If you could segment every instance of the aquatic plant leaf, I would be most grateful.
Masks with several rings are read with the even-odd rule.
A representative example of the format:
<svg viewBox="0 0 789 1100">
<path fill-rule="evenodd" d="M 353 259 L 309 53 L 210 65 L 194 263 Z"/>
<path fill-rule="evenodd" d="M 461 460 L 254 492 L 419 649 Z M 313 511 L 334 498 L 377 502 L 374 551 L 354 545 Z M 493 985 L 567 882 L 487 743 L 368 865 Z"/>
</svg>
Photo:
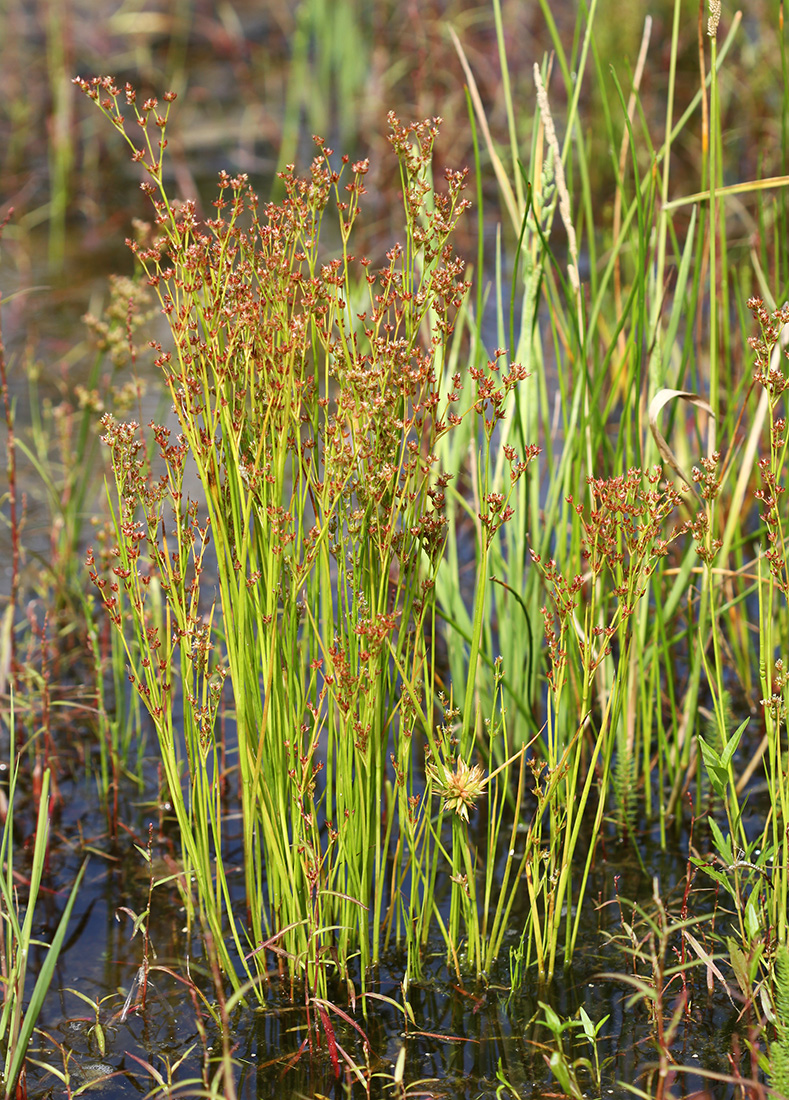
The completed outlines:
<svg viewBox="0 0 789 1100">
<path fill-rule="evenodd" d="M 649 1002 L 654 1002 L 657 998 L 657 992 L 654 985 L 634 975 L 621 973 L 603 972 L 598 976 L 602 979 L 611 979 L 631 986 L 635 991 L 627 1000 L 626 1007 L 630 1007 L 643 999 Z"/>
<path fill-rule="evenodd" d="M 705 741 L 700 734 L 698 740 L 708 777 L 716 794 L 723 799 L 725 795 L 726 787 L 728 783 L 728 768 L 723 765 L 721 758 L 714 748 Z"/>
<path fill-rule="evenodd" d="M 407 1000 L 402 1004 L 394 999 L 385 995 L 378 993 L 369 991 L 361 994 L 360 999 L 370 999 L 379 1000 L 388 1004 L 405 1015 L 415 1027 L 415 1019 L 412 1007 Z"/>
<path fill-rule="evenodd" d="M 554 1051 L 548 1061 L 549 1068 L 554 1075 L 564 1091 L 567 1095 L 580 1100 L 583 1095 L 567 1063 L 565 1055 L 562 1052 Z"/>
<path fill-rule="evenodd" d="M 339 1061 L 337 1051 L 337 1045 L 334 1030 L 328 1015 L 324 1007 L 318 1003 L 318 1010 L 325 1037 L 327 1041 L 328 1050 L 335 1078 L 339 1079 L 340 1073 Z"/>
<path fill-rule="evenodd" d="M 555 1037 L 559 1038 L 564 1030 L 564 1026 L 559 1016 L 551 1006 L 544 1002 L 540 1001 L 539 1003 L 545 1014 L 545 1022 L 548 1027 Z"/>
<path fill-rule="evenodd" d="M 356 1030 L 361 1037 L 364 1043 L 369 1046 L 369 1040 L 366 1034 L 360 1025 L 347 1013 L 337 1005 L 327 1000 L 321 998 L 313 997 L 312 1001 L 316 1006 L 325 1010 L 330 1010 L 336 1014 L 350 1026 Z"/>
<path fill-rule="evenodd" d="M 505 1076 L 501 1059 L 499 1057 L 497 1067 L 496 1078 L 505 1088 L 509 1090 L 512 1096 L 516 1100 L 520 1100 L 520 1096 Z M 499 1097 L 501 1093 L 501 1089 L 497 1089 L 496 1096 Z"/>
<path fill-rule="evenodd" d="M 728 769 L 741 739 L 743 733 L 749 723 L 750 718 L 746 718 L 741 724 L 735 732 L 728 740 L 721 755 L 721 764 Z"/>
<path fill-rule="evenodd" d="M 505 169 L 494 145 L 481 97 L 474 76 L 459 38 L 451 25 L 447 26 L 448 31 L 458 56 L 466 78 L 469 95 L 472 101 L 479 125 L 483 133 L 490 158 L 498 184 L 516 233 L 520 224 L 517 201 Z"/>
<path fill-rule="evenodd" d="M 406 1056 L 406 1048 L 405 1044 L 400 1049 L 394 1070 L 393 1079 L 396 1085 L 401 1085 L 404 1079 L 404 1075 Z"/>
<path fill-rule="evenodd" d="M 14 615 L 13 603 L 9 603 L 0 622 L 0 694 L 5 695 L 11 663 L 11 644 Z"/>
<path fill-rule="evenodd" d="M 69 1079 L 66 1073 L 62 1070 L 50 1063 L 44 1062 L 31 1057 L 27 1059 L 28 1063 L 39 1067 L 43 1069 L 59 1079 L 67 1087 Z"/>
<path fill-rule="evenodd" d="M 591 1045 L 595 1044 L 599 1032 L 611 1015 L 607 1014 L 595 1025 L 583 1005 L 579 1007 L 579 1015 L 585 1036 Z"/>
<path fill-rule="evenodd" d="M 783 188 L 789 185 L 789 176 L 781 175 L 739 182 L 715 188 L 715 193 L 718 199 L 722 197 L 758 192 L 762 190 Z M 709 199 L 710 191 L 706 190 L 673 199 L 665 204 L 663 209 L 667 211 L 675 209 L 684 204 L 703 202 Z"/>
<path fill-rule="evenodd" d="M 731 894 L 732 890 L 728 876 L 713 866 L 707 860 L 692 857 L 691 862 L 696 866 L 700 868 L 715 881 L 726 889 Z"/>
<path fill-rule="evenodd" d="M 750 971 L 748 958 L 734 938 L 728 936 L 726 941 L 730 963 L 739 987 L 745 997 L 750 998 L 752 994 L 752 975 Z M 757 955 L 757 963 L 761 953 L 761 949 Z"/>
<path fill-rule="evenodd" d="M 720 827 L 714 819 L 710 817 L 708 822 L 714 839 L 716 849 L 726 865 L 731 865 L 733 862 L 733 855 L 730 837 L 724 837 Z"/>
<path fill-rule="evenodd" d="M 140 1064 L 154 1079 L 158 1084 L 162 1090 L 166 1090 L 167 1086 L 163 1076 L 147 1061 L 127 1050 L 127 1055 Z"/>
<path fill-rule="evenodd" d="M 753 889 L 750 894 L 745 908 L 744 919 L 745 927 L 749 937 L 752 941 L 759 934 L 762 928 L 762 922 L 760 917 L 761 899 L 761 895 L 759 890 Z"/>
</svg>

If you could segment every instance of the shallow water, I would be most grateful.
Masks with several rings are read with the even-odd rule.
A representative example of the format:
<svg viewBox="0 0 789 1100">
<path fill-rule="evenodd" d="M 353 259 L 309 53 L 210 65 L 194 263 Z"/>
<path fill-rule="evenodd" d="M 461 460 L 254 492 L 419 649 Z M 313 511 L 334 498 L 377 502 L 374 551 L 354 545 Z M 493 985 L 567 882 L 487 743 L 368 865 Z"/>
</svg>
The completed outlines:
<svg viewBox="0 0 789 1100">
<path fill-rule="evenodd" d="M 140 914 L 147 905 L 149 872 L 134 843 L 144 848 L 152 824 L 154 873 L 161 878 L 175 869 L 176 847 L 166 808 L 155 800 L 155 769 L 147 767 L 144 796 L 127 781 L 121 791 L 117 837 L 107 835 L 107 815 L 97 801 L 89 749 L 82 765 L 60 778 L 60 802 L 53 819 L 49 882 L 58 892 L 43 899 L 37 933 L 45 943 L 50 938 L 79 864 L 87 853 L 91 860 L 32 1049 L 27 1083 L 30 1097 L 62 1096 L 63 1083 L 41 1063 L 71 1074 L 71 1086 L 120 1100 L 147 1094 L 159 1075 L 194 1091 L 207 1057 L 213 1075 L 222 1040 L 204 1003 L 195 1000 L 182 980 L 189 974 L 212 1001 L 212 978 L 197 937 L 186 938 L 182 902 L 172 883 L 155 887 L 149 926 L 152 951 L 146 1004 L 134 1007 L 139 989 L 130 997 L 143 957 L 142 936 L 132 937 L 132 918 L 121 906 Z M 655 1062 L 654 1026 L 644 1002 L 629 1004 L 632 991 L 623 981 L 601 975 L 633 972 L 624 924 L 632 922 L 639 938 L 646 930 L 624 898 L 639 900 L 654 914 L 652 876 L 658 878 L 660 899 L 675 919 L 680 915 L 686 870 L 687 834 L 675 837 L 674 856 L 660 851 L 654 836 L 641 838 L 648 875 L 639 870 L 630 845 L 610 834 L 596 861 L 579 946 L 572 969 L 559 972 L 550 987 L 538 989 L 533 969 L 513 994 L 506 951 L 485 985 L 453 976 L 439 947 L 427 956 L 424 980 L 410 983 L 406 994 L 414 1022 L 388 1001 L 363 997 L 358 974 L 354 994 L 343 983 L 332 990 L 330 1000 L 362 1029 L 367 1041 L 337 1012 L 328 1013 L 336 1043 L 371 1079 L 372 1096 L 397 1095 L 392 1078 L 402 1047 L 406 1053 L 400 1074 L 409 1096 L 469 1098 L 562 1095 L 543 1057 L 556 1048 L 539 1002 L 549 1003 L 562 1018 L 576 1017 L 581 1004 L 595 1024 L 607 1015 L 596 1049 L 603 1070 L 601 1096 L 626 1097 L 628 1084 L 646 1088 L 645 1074 Z M 274 974 L 260 1006 L 253 1001 L 233 1013 L 230 1030 L 238 1097 L 362 1097 L 365 1091 L 351 1080 L 341 1053 L 335 1061 L 309 1025 L 302 989 L 292 990 Z M 744 1051 L 748 1027 L 717 981 L 709 992 L 703 966 L 687 970 L 688 1003 L 670 1050 L 683 1071 L 671 1084 L 674 1097 L 690 1096 L 705 1084 L 694 1068 L 725 1074 L 732 1043 Z M 402 1005 L 405 959 L 391 950 L 365 989 Z M 718 932 L 724 927 L 721 901 L 699 873 L 689 896 L 689 916 L 718 910 Z M 578 1031 L 563 1036 L 569 1062 L 593 1055 Z M 20 791 L 18 838 L 23 841 L 33 819 L 32 802 Z M 231 882 L 241 894 L 241 868 L 231 842 L 228 861 Z M 670 1016 L 682 989 L 676 976 L 665 994 L 664 1015 Z M 62 761 L 75 757 L 79 736 L 73 729 L 61 745 Z M 736 1095 L 732 1085 L 708 1083 L 709 1095 L 721 1099 Z M 681 937 L 667 936 L 667 967 L 677 961 Z M 578 1079 L 586 1096 L 599 1095 L 579 1066 Z M 649 982 L 649 966 L 641 961 L 635 969 Z M 98 1016 L 74 991 L 98 1003 Z M 694 933 L 712 951 L 705 927 Z"/>
</svg>

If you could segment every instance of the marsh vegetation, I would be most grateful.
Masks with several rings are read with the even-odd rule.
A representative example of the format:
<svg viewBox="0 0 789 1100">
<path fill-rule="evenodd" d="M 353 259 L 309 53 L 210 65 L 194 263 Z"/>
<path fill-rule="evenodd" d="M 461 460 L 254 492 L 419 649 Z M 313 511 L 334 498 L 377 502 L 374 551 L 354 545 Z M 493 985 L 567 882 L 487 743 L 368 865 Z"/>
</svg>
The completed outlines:
<svg viewBox="0 0 789 1100">
<path fill-rule="evenodd" d="M 387 8 L 337 0 L 254 17 L 242 7 L 200 16 L 231 59 L 248 113 L 266 37 L 283 106 L 260 137 L 240 121 L 227 167 L 211 144 L 209 69 L 189 69 L 204 28 L 188 4 L 137 33 L 137 65 L 119 52 L 116 76 L 67 77 L 59 14 L 46 8 L 50 121 L 45 224 L 49 271 L 69 273 L 69 236 L 111 207 L 124 149 L 142 193 L 113 216 L 129 253 L 86 318 L 88 335 L 50 364 L 51 342 L 20 341 L 21 299 L 4 292 L 12 330 L 0 359 L 7 447 L 7 588 L 0 667 L 9 784 L 0 876 L 3 1082 L 7 1096 L 68 1094 L 371 1096 L 789 1096 L 789 782 L 786 741 L 789 576 L 783 526 L 787 463 L 787 66 L 782 7 L 759 3 L 744 17 L 715 5 L 660 4 L 637 25 L 594 0 L 571 12 L 560 5 Z M 5 219 L 2 251 L 28 289 L 36 214 L 23 206 Z M 7 179 L 37 145 L 10 109 Z M 187 139 L 202 108 L 213 181 L 196 168 Z"/>
</svg>

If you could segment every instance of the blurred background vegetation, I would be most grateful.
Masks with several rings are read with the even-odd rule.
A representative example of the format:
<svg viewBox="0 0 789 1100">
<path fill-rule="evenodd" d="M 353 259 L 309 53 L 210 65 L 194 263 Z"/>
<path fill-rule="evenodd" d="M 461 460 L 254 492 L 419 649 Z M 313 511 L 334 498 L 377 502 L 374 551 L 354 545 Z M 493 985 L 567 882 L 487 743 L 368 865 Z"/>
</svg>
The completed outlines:
<svg viewBox="0 0 789 1100">
<path fill-rule="evenodd" d="M 372 159 L 361 226 L 372 250 L 399 230 L 395 176 L 383 151 L 388 109 L 407 119 L 439 115 L 444 119 L 436 163 L 474 165 L 463 70 L 447 29 L 455 29 L 472 69 L 495 143 L 502 149 L 509 139 L 493 5 L 479 0 L 266 0 L 130 0 L 2 0 L 0 7 L 0 216 L 14 208 L 2 245 L 2 293 L 5 300 L 4 334 L 8 353 L 41 360 L 43 385 L 81 368 L 75 338 L 83 312 L 98 313 L 109 272 L 132 272 L 131 256 L 122 246 L 134 216 L 148 216 L 139 176 L 123 148 L 71 84 L 72 77 L 110 73 L 120 82 L 131 81 L 143 95 L 179 94 L 167 163 L 182 196 L 211 198 L 218 169 L 248 173 L 261 198 L 278 197 L 275 173 L 290 161 L 303 170 L 312 156 L 312 134 L 321 134 L 339 152 Z M 749 2 L 734 52 L 721 74 L 720 90 L 726 165 L 738 165 L 740 179 L 779 174 L 787 155 L 778 0 Z M 653 19 L 652 39 L 640 92 L 640 154 L 646 158 L 665 113 L 673 4 L 665 0 L 649 3 L 601 4 L 595 18 L 595 52 L 605 68 L 613 57 L 623 86 L 629 85 L 646 15 Z M 533 67 L 561 40 L 569 56 L 577 29 L 575 0 L 502 0 L 501 15 L 519 131 L 515 138 L 526 159 L 534 116 Z M 614 198 L 615 158 L 602 125 L 600 83 L 592 80 L 581 100 L 598 234 L 610 221 Z M 701 4 L 690 0 L 683 7 L 675 111 L 678 116 L 698 89 Z M 697 191 L 702 171 L 702 137 L 699 125 L 685 127 L 675 144 L 672 183 L 679 193 Z M 485 234 L 493 250 L 499 193 L 482 143 L 483 192 L 490 207 Z M 550 94 L 557 119 L 563 117 L 564 80 L 556 80 Z M 469 257 L 474 253 L 474 221 L 465 224 Z M 724 11 L 721 33 L 725 37 L 732 12 Z"/>
<path fill-rule="evenodd" d="M 132 263 L 117 250 L 133 214 L 146 214 L 138 177 L 123 148 L 79 99 L 71 77 L 110 73 L 120 82 L 131 81 L 143 96 L 177 92 L 177 142 L 168 152 L 168 164 L 183 194 L 211 194 L 217 170 L 248 173 L 264 199 L 270 195 L 275 172 L 291 161 L 304 168 L 312 155 L 311 135 L 320 133 L 339 152 L 370 156 L 374 173 L 382 172 L 387 110 L 409 119 L 438 115 L 445 119 L 436 163 L 474 163 L 462 68 L 447 29 L 451 26 L 459 37 L 474 74 L 494 139 L 502 146 L 509 140 L 492 4 L 460 0 L 306 0 L 293 4 L 277 0 L 110 2 L 106 0 L 4 0 L 0 6 L 0 156 L 2 210 L 15 207 L 4 241 L 4 279 L 29 287 L 44 271 L 60 292 L 80 294 L 91 279 Z M 779 6 L 776 0 L 749 3 L 736 53 L 722 74 L 721 91 L 728 164 L 739 164 L 742 179 L 779 173 L 784 143 L 780 79 Z M 605 66 L 615 57 L 619 79 L 627 87 L 647 14 L 653 19 L 652 39 L 641 89 L 642 129 L 652 128 L 665 113 L 672 6 L 667 0 L 625 5 L 601 3 L 595 17 L 595 51 Z M 503 0 L 501 10 L 514 103 L 522 106 L 517 142 L 526 149 L 534 114 L 533 64 L 550 51 L 556 35 L 570 55 L 576 24 L 576 0 L 527 3 Z M 681 113 L 698 87 L 700 3 L 690 0 L 683 7 L 676 106 Z M 600 124 L 586 128 L 594 191 L 602 208 L 613 203 L 612 151 Z M 701 174 L 701 133 L 688 126 L 674 150 L 692 191 Z M 382 234 L 390 181 L 371 176 L 364 215 L 371 239 Z M 580 106 L 585 120 L 600 119 L 600 90 L 592 80 Z M 557 118 L 562 116 L 563 81 L 556 81 L 551 93 Z M 493 175 L 485 178 L 488 197 L 496 203 Z M 731 12 L 724 12 L 721 32 L 725 37 Z M 673 178 L 678 188 L 684 182 L 675 168 Z"/>
</svg>

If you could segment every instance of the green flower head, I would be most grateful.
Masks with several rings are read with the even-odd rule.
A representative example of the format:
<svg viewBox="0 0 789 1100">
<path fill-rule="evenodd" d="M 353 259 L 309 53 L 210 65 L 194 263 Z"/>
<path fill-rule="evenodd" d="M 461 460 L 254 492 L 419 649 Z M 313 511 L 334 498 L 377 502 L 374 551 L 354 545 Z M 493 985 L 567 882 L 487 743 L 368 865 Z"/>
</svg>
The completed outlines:
<svg viewBox="0 0 789 1100">
<path fill-rule="evenodd" d="M 469 819 L 469 809 L 473 809 L 477 800 L 483 792 L 487 782 L 482 765 L 470 766 L 459 756 L 454 763 L 454 769 L 448 764 L 429 765 L 427 771 L 428 777 L 433 784 L 435 793 L 443 799 L 443 809 L 455 812 L 468 823 Z"/>
</svg>

